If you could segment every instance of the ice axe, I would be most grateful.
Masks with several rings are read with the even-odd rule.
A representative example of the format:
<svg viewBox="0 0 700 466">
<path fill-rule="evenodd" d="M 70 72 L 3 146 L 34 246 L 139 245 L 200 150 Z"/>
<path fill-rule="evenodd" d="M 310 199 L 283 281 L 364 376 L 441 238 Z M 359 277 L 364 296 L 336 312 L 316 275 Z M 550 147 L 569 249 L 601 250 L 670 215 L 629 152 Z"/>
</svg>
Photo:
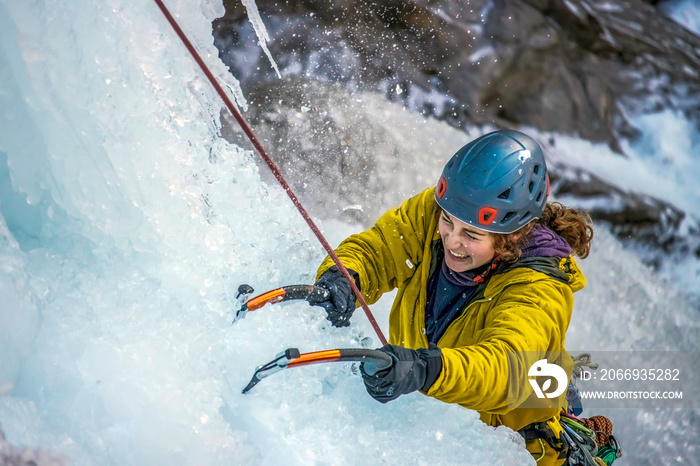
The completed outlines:
<svg viewBox="0 0 700 466">
<path fill-rule="evenodd" d="M 266 364 L 258 366 L 251 380 L 241 393 L 246 394 L 264 378 L 284 369 L 329 362 L 364 362 L 363 371 L 369 375 L 373 375 L 382 370 L 390 368 L 393 363 L 391 357 L 386 353 L 378 350 L 353 348 L 349 349 L 334 349 L 305 353 L 301 354 L 297 348 L 290 348 L 277 355 L 275 359 Z"/>
<path fill-rule="evenodd" d="M 245 317 L 247 313 L 258 309 L 268 304 L 272 304 L 292 300 L 305 300 L 311 304 L 315 304 L 330 299 L 330 292 L 324 288 L 311 285 L 292 285 L 280 287 L 266 292 L 249 299 L 247 297 L 255 291 L 250 285 L 243 284 L 239 286 L 236 298 L 242 304 L 234 317 L 232 324 Z"/>
</svg>

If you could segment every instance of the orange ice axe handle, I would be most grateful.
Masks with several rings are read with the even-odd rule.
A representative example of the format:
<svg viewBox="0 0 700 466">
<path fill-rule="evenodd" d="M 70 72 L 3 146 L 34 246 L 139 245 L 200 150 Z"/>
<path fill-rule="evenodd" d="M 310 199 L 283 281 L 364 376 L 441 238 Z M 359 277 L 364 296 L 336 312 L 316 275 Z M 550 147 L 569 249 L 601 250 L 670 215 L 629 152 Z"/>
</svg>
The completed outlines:
<svg viewBox="0 0 700 466">
<path fill-rule="evenodd" d="M 232 324 L 245 317 L 247 313 L 258 309 L 269 303 L 270 304 L 293 300 L 305 300 L 311 303 L 323 302 L 330 299 L 330 292 L 324 288 L 311 285 L 294 285 L 286 286 L 274 289 L 261 294 L 248 300 L 246 296 L 254 291 L 249 285 L 240 285 L 237 297 L 242 303 L 234 318 Z"/>
<path fill-rule="evenodd" d="M 389 355 L 382 351 L 369 349 L 333 349 L 301 354 L 296 348 L 290 348 L 278 354 L 274 360 L 257 368 L 250 382 L 243 390 L 243 394 L 248 392 L 264 378 L 284 369 L 328 362 L 362 362 L 364 371 L 370 375 L 392 367 L 393 361 Z"/>
</svg>

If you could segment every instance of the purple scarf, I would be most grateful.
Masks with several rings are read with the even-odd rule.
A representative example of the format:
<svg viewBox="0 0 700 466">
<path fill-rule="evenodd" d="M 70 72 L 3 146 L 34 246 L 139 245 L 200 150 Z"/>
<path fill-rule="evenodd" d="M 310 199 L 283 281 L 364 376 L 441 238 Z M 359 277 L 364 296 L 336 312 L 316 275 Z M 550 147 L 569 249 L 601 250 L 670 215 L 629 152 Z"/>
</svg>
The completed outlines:
<svg viewBox="0 0 700 466">
<path fill-rule="evenodd" d="M 538 223 L 525 240 L 521 248 L 522 252 L 521 258 L 536 257 L 555 257 L 566 258 L 571 254 L 572 250 L 567 241 L 551 229 Z"/>
</svg>

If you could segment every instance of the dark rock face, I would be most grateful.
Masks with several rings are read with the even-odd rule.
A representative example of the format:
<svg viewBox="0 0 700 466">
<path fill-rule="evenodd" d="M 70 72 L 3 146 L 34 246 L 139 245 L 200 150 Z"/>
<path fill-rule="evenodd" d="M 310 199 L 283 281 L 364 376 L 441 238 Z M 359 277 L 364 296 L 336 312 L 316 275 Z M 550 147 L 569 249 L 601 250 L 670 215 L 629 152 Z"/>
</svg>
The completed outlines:
<svg viewBox="0 0 700 466">
<path fill-rule="evenodd" d="M 274 39 L 268 46 L 280 68 L 299 75 L 347 83 L 355 87 L 381 91 L 389 98 L 403 100 L 412 108 L 464 128 L 469 124 L 524 125 L 607 143 L 616 149 L 620 137 L 634 136 L 634 129 L 628 124 L 627 116 L 669 108 L 681 110 L 690 118 L 700 123 L 700 38 L 660 14 L 644 0 L 595 1 L 591 0 L 450 0 L 414 2 L 394 0 L 373 3 L 350 0 L 326 2 L 260 0 L 256 2 Z M 215 23 L 215 34 L 224 59 L 245 86 L 274 77 L 261 51 L 254 51 L 256 40 L 241 40 L 240 34 L 252 34 L 241 2 L 227 2 L 227 15 Z M 241 47 L 248 47 L 247 54 L 260 55 L 255 63 L 242 63 Z"/>
</svg>

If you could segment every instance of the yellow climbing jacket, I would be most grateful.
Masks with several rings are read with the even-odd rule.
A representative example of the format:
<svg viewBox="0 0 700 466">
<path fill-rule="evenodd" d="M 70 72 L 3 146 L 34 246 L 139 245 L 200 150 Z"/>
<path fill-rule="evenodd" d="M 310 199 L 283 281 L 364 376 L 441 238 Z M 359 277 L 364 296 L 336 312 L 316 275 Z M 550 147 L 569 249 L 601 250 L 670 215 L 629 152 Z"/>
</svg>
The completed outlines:
<svg viewBox="0 0 700 466">
<path fill-rule="evenodd" d="M 551 258 L 534 266 L 535 262 L 527 259 L 497 269 L 460 315 L 450 325 L 437 343 L 442 350 L 443 370 L 426 395 L 450 403 L 456 403 L 479 412 L 482 421 L 492 426 L 505 425 L 516 431 L 533 423 L 545 423 L 559 436 L 559 412 L 566 404 L 565 397 L 537 399 L 527 383 L 509 397 L 509 381 L 515 376 L 526 382 L 528 367 L 522 367 L 523 374 L 509 374 L 508 352 L 523 351 L 542 353 L 564 351 L 564 343 L 573 308 L 573 293 L 585 286 L 585 278 L 571 256 L 565 259 Z M 390 314 L 389 343 L 415 349 L 429 347 L 425 329 L 425 311 L 427 299 L 427 289 L 436 242 L 440 241 L 438 230 L 438 208 L 434 198 L 434 188 L 430 188 L 404 202 L 401 206 L 386 213 L 367 231 L 351 236 L 341 243 L 336 251 L 343 264 L 359 274 L 361 292 L 369 304 L 375 303 L 385 292 L 399 288 Z M 526 445 L 536 458 L 543 456 L 538 465 L 563 464 L 556 453 L 543 442 L 529 441 Z M 318 276 L 334 264 L 328 257 L 318 270 Z M 529 408 L 516 408 L 527 400 Z M 565 367 L 569 381 L 572 367 Z"/>
</svg>

